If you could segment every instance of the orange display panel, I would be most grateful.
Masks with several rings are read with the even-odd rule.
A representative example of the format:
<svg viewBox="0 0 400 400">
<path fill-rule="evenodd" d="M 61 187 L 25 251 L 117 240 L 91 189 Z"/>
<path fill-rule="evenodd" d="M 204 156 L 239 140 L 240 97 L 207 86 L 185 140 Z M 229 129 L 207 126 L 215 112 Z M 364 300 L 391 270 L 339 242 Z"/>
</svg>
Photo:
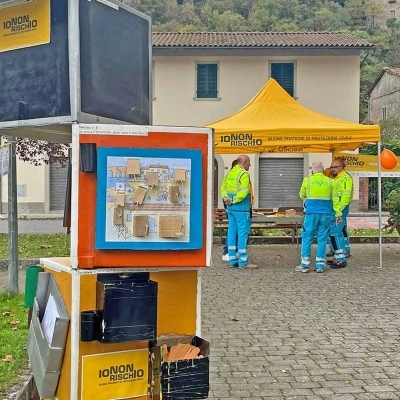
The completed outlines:
<svg viewBox="0 0 400 400">
<path fill-rule="evenodd" d="M 99 215 L 97 214 L 98 174 L 106 174 L 107 170 L 99 170 L 95 173 L 79 172 L 78 195 L 78 213 L 77 252 L 79 268 L 118 267 L 204 267 L 206 263 L 206 233 L 208 209 L 207 189 L 209 176 L 208 172 L 210 156 L 210 136 L 204 133 L 172 132 L 157 132 L 153 131 L 144 136 L 85 134 L 79 135 L 79 143 L 92 143 L 96 145 L 97 151 L 110 148 L 127 149 L 155 149 L 155 153 L 160 154 L 163 148 L 167 151 L 188 150 L 196 150 L 201 152 L 200 173 L 201 188 L 196 188 L 201 198 L 201 210 L 196 210 L 196 225 L 202 228 L 201 239 L 196 248 L 181 248 L 171 249 L 167 248 L 157 249 L 146 248 L 146 242 L 150 241 L 152 220 L 150 215 L 148 233 L 141 240 L 145 241 L 143 246 L 137 245 L 134 249 L 116 248 L 99 248 L 99 239 L 96 235 L 96 227 L 99 223 Z M 126 167 L 120 168 L 118 174 L 125 174 L 131 178 L 133 183 L 124 186 L 125 202 L 122 206 L 122 196 L 118 196 L 119 207 L 124 207 L 131 213 L 130 219 L 118 220 L 115 229 L 127 232 L 128 241 L 139 240 L 137 236 L 128 234 L 133 231 L 133 218 L 137 213 L 138 209 L 150 214 L 146 209 L 146 201 L 152 194 L 153 189 L 155 198 L 161 198 L 160 204 L 165 203 L 171 208 L 184 207 L 185 195 L 183 186 L 178 188 L 182 193 L 178 192 L 170 202 L 168 198 L 170 192 L 167 181 L 173 186 L 177 186 L 171 167 L 171 176 L 163 176 L 163 165 L 157 170 L 158 165 L 149 165 L 153 174 L 157 171 L 160 177 L 159 187 L 150 187 L 146 194 L 146 198 L 140 206 L 136 203 L 129 205 L 130 198 L 135 199 L 133 186 L 137 183 L 140 187 L 143 170 L 133 176 L 127 170 L 132 167 L 128 162 Z M 159 224 L 160 216 L 163 226 L 168 219 L 162 213 L 174 216 L 176 211 L 167 212 L 163 211 L 155 218 L 155 224 Z M 154 236 L 166 241 L 164 231 L 155 231 Z M 182 237 L 187 230 L 183 225 L 179 232 Z M 168 238 L 174 247 L 174 238 Z M 115 222 L 115 214 L 109 219 Z M 177 240 L 184 242 L 177 234 Z M 117 170 L 109 173 L 117 173 Z"/>
</svg>

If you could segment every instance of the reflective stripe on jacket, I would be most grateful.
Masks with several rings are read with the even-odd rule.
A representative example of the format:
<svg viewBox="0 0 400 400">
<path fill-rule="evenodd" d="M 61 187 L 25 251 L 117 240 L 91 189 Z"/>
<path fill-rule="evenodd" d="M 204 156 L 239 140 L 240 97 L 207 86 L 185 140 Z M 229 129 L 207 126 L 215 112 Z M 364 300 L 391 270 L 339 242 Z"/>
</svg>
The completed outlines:
<svg viewBox="0 0 400 400">
<path fill-rule="evenodd" d="M 229 197 L 231 199 L 232 203 L 226 207 L 228 210 L 237 211 L 249 211 L 251 206 L 251 200 L 250 189 L 251 185 L 250 181 L 250 177 L 247 171 L 240 165 L 236 165 L 231 169 L 225 177 L 222 183 L 221 188 L 221 198 Z"/>
<path fill-rule="evenodd" d="M 305 177 L 300 188 L 299 197 L 305 201 L 305 213 L 331 214 L 332 210 L 332 180 L 321 172 L 317 172 L 307 177 Z"/>
<path fill-rule="evenodd" d="M 333 180 L 332 197 L 333 207 L 336 217 L 341 217 L 343 212 L 344 208 L 350 204 L 353 198 L 354 193 L 353 180 L 350 174 L 345 171 L 341 171 Z"/>
</svg>

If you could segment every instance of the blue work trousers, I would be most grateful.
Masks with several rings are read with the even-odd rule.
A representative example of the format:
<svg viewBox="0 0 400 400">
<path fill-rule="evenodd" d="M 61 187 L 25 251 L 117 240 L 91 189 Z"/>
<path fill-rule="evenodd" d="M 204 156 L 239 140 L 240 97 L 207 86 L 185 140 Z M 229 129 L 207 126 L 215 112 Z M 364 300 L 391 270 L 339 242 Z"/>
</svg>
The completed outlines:
<svg viewBox="0 0 400 400">
<path fill-rule="evenodd" d="M 324 270 L 326 258 L 326 244 L 331 222 L 331 215 L 329 214 L 306 213 L 303 222 L 302 242 L 301 251 L 301 267 L 308 270 L 311 258 L 311 246 L 316 235 L 317 240 L 316 263 L 316 269 Z"/>
<path fill-rule="evenodd" d="M 251 225 L 250 215 L 250 211 L 234 211 L 228 210 L 227 212 L 229 225 L 228 226 L 228 231 L 227 236 L 228 244 L 229 266 L 235 266 L 244 267 L 248 265 L 247 243 Z"/>
<path fill-rule="evenodd" d="M 335 253 L 334 256 L 336 261 L 341 262 L 346 262 L 346 252 L 345 248 L 346 244 L 345 238 L 343 233 L 345 228 L 343 217 L 341 223 L 337 224 L 336 222 L 336 218 L 333 213 L 331 216 L 331 224 L 329 234 L 332 246 Z"/>
<path fill-rule="evenodd" d="M 351 253 L 349 236 L 348 234 L 347 219 L 349 212 L 349 206 L 346 206 L 344 210 L 343 211 L 342 217 L 343 223 L 343 228 L 342 230 L 344 239 L 345 247 L 345 251 L 346 255 Z M 329 235 L 328 240 L 328 245 L 330 250 L 333 251 L 334 249 Z"/>
</svg>

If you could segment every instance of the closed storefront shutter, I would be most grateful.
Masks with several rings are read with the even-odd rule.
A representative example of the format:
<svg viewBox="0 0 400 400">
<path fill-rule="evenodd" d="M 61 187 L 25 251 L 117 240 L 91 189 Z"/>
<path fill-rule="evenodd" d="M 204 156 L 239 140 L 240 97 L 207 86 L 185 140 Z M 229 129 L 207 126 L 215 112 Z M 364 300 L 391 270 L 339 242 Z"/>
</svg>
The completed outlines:
<svg viewBox="0 0 400 400">
<path fill-rule="evenodd" d="M 68 170 L 67 166 L 61 168 L 60 163 L 56 162 L 51 164 L 50 165 L 50 211 L 64 211 L 65 202 L 66 194 L 67 176 Z"/>
<path fill-rule="evenodd" d="M 304 177 L 303 170 L 303 158 L 259 158 L 259 208 L 272 208 L 292 206 L 302 206 L 302 201 L 298 195 L 300 187 Z"/>
</svg>

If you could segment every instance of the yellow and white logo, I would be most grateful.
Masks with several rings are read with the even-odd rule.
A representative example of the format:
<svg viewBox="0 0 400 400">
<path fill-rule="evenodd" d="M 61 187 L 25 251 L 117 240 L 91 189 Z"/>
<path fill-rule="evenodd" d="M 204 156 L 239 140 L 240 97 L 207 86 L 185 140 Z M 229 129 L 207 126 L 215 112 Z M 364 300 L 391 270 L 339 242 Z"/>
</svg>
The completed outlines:
<svg viewBox="0 0 400 400">
<path fill-rule="evenodd" d="M 351 175 L 359 177 L 378 177 L 378 155 L 369 155 L 340 152 L 334 154 L 335 157 L 341 156 L 345 159 L 346 169 Z M 386 170 L 385 168 L 381 167 L 381 177 L 400 177 L 400 157 L 397 157 L 398 161 L 398 165 L 394 169 L 390 170 Z"/>
<path fill-rule="evenodd" d="M 123 399 L 147 395 L 148 381 L 148 349 L 143 349 L 139 350 L 134 350 L 92 355 L 82 357 L 82 381 L 81 386 L 82 400 L 94 400 Z"/>
<path fill-rule="evenodd" d="M 0 3 L 0 52 L 12 50 L 44 44 L 50 42 L 50 0 L 38 0 L 30 1 L 11 0 Z"/>
</svg>

